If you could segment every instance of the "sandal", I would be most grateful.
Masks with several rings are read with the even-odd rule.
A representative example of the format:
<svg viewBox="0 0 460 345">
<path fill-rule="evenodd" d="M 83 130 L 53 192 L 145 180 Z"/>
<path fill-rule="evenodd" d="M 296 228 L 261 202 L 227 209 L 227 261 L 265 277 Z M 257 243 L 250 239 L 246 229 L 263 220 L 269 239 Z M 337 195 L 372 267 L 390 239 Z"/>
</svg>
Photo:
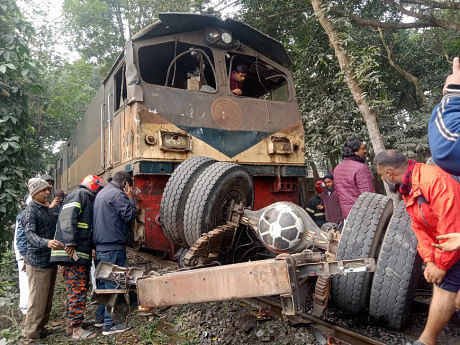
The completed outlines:
<svg viewBox="0 0 460 345">
<path fill-rule="evenodd" d="M 88 330 L 84 329 L 83 329 L 81 334 L 78 336 L 73 336 L 72 334 L 72 341 L 77 341 L 87 339 L 91 339 L 95 337 L 96 337 L 96 333 L 94 333 Z"/>
</svg>

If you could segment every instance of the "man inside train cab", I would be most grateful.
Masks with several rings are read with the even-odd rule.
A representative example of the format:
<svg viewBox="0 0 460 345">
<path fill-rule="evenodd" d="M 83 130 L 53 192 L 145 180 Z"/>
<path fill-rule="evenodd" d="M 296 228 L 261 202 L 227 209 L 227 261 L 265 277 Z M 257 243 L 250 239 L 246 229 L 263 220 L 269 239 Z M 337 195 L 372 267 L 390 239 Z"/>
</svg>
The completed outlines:
<svg viewBox="0 0 460 345">
<path fill-rule="evenodd" d="M 377 167 L 377 172 L 393 192 L 400 192 L 411 220 L 412 227 L 418 240 L 418 252 L 426 265 L 424 276 L 428 283 L 433 283 L 433 294 L 426 324 L 423 332 L 413 345 L 435 345 L 438 335 L 454 313 L 456 296 L 460 289 L 460 251 L 447 252 L 432 245 L 442 243 L 436 236 L 459 232 L 460 226 L 460 215 L 458 211 L 458 205 L 460 205 L 460 184 L 453 179 L 451 175 L 437 166 L 419 163 L 414 160 L 409 160 L 400 152 L 396 150 L 385 150 L 376 155 L 374 162 Z"/>
<path fill-rule="evenodd" d="M 233 94 L 237 95 L 238 96 L 242 96 L 243 84 L 246 78 L 248 72 L 246 66 L 242 65 L 238 65 L 235 71 L 232 71 L 231 77 L 230 80 L 230 88 Z"/>
</svg>

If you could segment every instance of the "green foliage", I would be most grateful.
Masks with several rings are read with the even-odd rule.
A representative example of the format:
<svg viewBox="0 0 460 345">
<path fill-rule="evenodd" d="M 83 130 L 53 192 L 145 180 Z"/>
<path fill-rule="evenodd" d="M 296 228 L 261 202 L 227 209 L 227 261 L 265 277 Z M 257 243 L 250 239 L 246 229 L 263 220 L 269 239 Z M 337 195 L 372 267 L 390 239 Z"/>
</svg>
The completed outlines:
<svg viewBox="0 0 460 345">
<path fill-rule="evenodd" d="M 31 105 L 36 115 L 34 126 L 46 147 L 50 148 L 57 142 L 63 140 L 68 140 L 95 94 L 102 81 L 100 77 L 96 66 L 83 60 L 78 60 L 72 63 L 60 63 L 50 68 L 41 68 L 40 75 L 42 81 L 43 89 L 38 93 L 32 97 L 33 101 Z"/>
<path fill-rule="evenodd" d="M 0 257 L 0 307 L 4 307 L 6 305 L 12 305 L 17 302 L 18 293 L 17 284 L 17 274 L 16 263 L 14 253 L 11 249 L 7 248 L 3 252 Z"/>
<path fill-rule="evenodd" d="M 21 329 L 18 325 L 15 316 L 17 313 L 17 306 L 19 295 L 18 293 L 17 280 L 18 275 L 14 253 L 10 248 L 5 248 L 3 253 L 0 256 L 0 308 L 2 312 L 2 318 L 6 318 L 10 321 L 11 327 L 0 330 L 0 345 L 13 344 L 17 344 L 21 333 Z"/>
<path fill-rule="evenodd" d="M 159 12 L 189 12 L 199 10 L 203 7 L 204 0 L 103 0 L 65 0 L 63 7 L 65 30 L 72 38 L 69 44 L 79 52 L 83 58 L 90 60 L 94 59 L 103 67 L 101 72 L 105 75 L 129 38 L 144 27 L 157 21 Z"/>
<path fill-rule="evenodd" d="M 351 67 L 354 76 L 366 93 L 366 99 L 378 114 L 378 124 L 387 148 L 398 148 L 410 156 L 424 161 L 429 154 L 427 124 L 433 107 L 440 98 L 440 90 L 446 76 L 450 71 L 449 61 L 458 54 L 460 34 L 438 28 L 415 30 L 384 31 L 386 44 L 393 50 L 393 58 L 401 68 L 419 78 L 421 87 L 428 99 L 428 103 L 424 105 L 416 92 L 414 85 L 391 66 L 377 30 L 361 26 L 334 11 L 329 11 L 329 17 L 338 33 L 343 46 L 351 62 Z M 340 160 L 342 145 L 346 137 L 357 136 L 368 141 L 367 129 L 350 91 L 346 85 L 333 50 L 330 46 L 328 38 L 313 13 L 309 3 L 305 1 L 302 6 L 296 1 L 242 0 L 242 20 L 282 42 L 287 48 L 293 63 L 292 71 L 306 135 L 306 154 L 325 167 L 333 168 Z M 362 18 L 377 20 L 384 17 L 386 22 L 401 22 L 402 14 L 378 1 L 344 1 L 326 2 L 328 10 L 339 7 Z M 460 19 L 460 11 L 445 11 L 445 18 Z"/>
<path fill-rule="evenodd" d="M 8 230 L 16 215 L 18 208 L 18 204 L 24 194 L 24 179 L 27 174 L 28 150 L 32 129 L 29 125 L 30 118 L 28 113 L 27 92 L 34 86 L 33 82 L 36 70 L 35 64 L 31 61 L 28 46 L 28 39 L 33 33 L 32 27 L 25 21 L 14 0 L 4 0 L 0 6 L 0 149 L 0 242 L 3 247 L 11 235 Z"/>
</svg>

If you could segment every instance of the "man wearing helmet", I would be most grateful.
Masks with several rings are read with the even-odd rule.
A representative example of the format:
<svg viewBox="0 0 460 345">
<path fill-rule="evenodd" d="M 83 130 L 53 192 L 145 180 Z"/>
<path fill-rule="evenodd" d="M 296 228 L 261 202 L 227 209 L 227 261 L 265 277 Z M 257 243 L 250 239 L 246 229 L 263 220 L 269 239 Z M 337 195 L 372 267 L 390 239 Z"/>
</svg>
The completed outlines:
<svg viewBox="0 0 460 345">
<path fill-rule="evenodd" d="M 326 222 L 324 207 L 321 203 L 321 198 L 320 200 L 319 194 L 323 192 L 325 185 L 323 181 L 317 181 L 315 184 L 315 194 L 307 203 L 306 210 L 313 221 L 320 227 Z"/>
<path fill-rule="evenodd" d="M 64 266 L 63 273 L 66 287 L 67 301 L 67 313 L 68 321 L 66 334 L 72 335 L 73 340 L 85 339 L 92 335 L 92 333 L 82 328 L 82 324 L 86 307 L 86 298 L 89 279 L 89 272 L 91 263 L 92 247 L 93 207 L 95 196 L 106 184 L 102 178 L 94 175 L 87 175 L 80 183 L 79 188 L 70 193 L 66 198 L 63 204 L 56 227 L 56 233 L 55 238 L 64 244 L 65 249 L 53 249 L 51 253 L 51 262 Z"/>
</svg>

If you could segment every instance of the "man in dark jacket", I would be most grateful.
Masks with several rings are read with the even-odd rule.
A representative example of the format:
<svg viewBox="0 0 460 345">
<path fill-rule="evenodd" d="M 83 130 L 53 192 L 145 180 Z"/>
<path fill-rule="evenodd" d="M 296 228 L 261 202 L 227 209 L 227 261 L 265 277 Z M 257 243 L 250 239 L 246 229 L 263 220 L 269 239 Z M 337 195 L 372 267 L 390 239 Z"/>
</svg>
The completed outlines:
<svg viewBox="0 0 460 345">
<path fill-rule="evenodd" d="M 133 182 L 130 174 L 124 171 L 120 171 L 115 173 L 112 180 L 96 197 L 94 205 L 93 228 L 93 245 L 96 250 L 96 254 L 97 262 L 102 261 L 112 263 L 126 268 L 126 247 L 128 239 L 129 229 L 129 224 L 135 219 L 136 213 L 136 207 L 132 190 Z M 107 307 L 99 306 L 96 317 L 98 326 L 103 322 L 103 335 L 108 335 L 123 332 L 129 329 L 126 324 L 115 324 L 108 312 Z M 116 289 L 118 286 L 114 283 L 100 280 L 98 287 L 100 289 Z"/>
<path fill-rule="evenodd" d="M 56 219 L 50 212 L 49 207 L 49 200 L 51 193 L 51 188 L 48 183 L 44 180 L 36 178 L 31 178 L 28 183 L 29 192 L 32 197 L 32 201 L 25 210 L 22 221 L 25 229 L 25 234 L 27 242 L 27 251 L 25 261 L 29 287 L 29 303 L 23 330 L 23 337 L 22 344 L 36 344 L 48 321 L 52 305 L 52 301 L 56 277 L 56 267 L 50 265 L 50 259 L 51 249 L 59 249 L 64 246 L 60 241 L 53 239 L 55 233 Z"/>
<path fill-rule="evenodd" d="M 342 154 L 343 160 L 334 170 L 334 178 L 335 190 L 338 196 L 343 217 L 346 218 L 358 197 L 365 192 L 375 192 L 371 172 L 365 161 L 367 154 L 365 143 L 356 137 L 352 139 L 347 139 L 344 145 Z"/>
<path fill-rule="evenodd" d="M 86 307 L 86 300 L 92 251 L 93 205 L 96 194 L 101 190 L 106 183 L 102 178 L 94 175 L 87 175 L 80 183 L 79 188 L 70 193 L 66 198 L 59 216 L 56 228 L 56 234 L 55 238 L 65 244 L 65 250 L 59 249 L 53 249 L 51 253 L 51 261 L 64 266 L 63 273 L 66 287 L 67 303 L 67 316 L 69 320 L 67 327 L 67 334 L 72 336 L 73 340 L 85 339 L 92 335 L 91 332 L 82 328 L 82 324 Z"/>
<path fill-rule="evenodd" d="M 324 206 L 325 214 L 326 221 L 329 222 L 338 224 L 342 222 L 344 218 L 343 217 L 341 211 L 339 200 L 337 194 L 334 189 L 334 178 L 333 174 L 328 174 L 322 178 L 325 185 L 325 189 L 320 195 L 321 202 Z"/>
<path fill-rule="evenodd" d="M 321 203 L 321 200 L 319 196 L 324 190 L 324 181 L 317 181 L 315 184 L 315 195 L 307 202 L 306 209 L 307 212 L 315 223 L 320 227 L 326 222 L 326 219 L 324 211 L 324 207 Z"/>
</svg>

